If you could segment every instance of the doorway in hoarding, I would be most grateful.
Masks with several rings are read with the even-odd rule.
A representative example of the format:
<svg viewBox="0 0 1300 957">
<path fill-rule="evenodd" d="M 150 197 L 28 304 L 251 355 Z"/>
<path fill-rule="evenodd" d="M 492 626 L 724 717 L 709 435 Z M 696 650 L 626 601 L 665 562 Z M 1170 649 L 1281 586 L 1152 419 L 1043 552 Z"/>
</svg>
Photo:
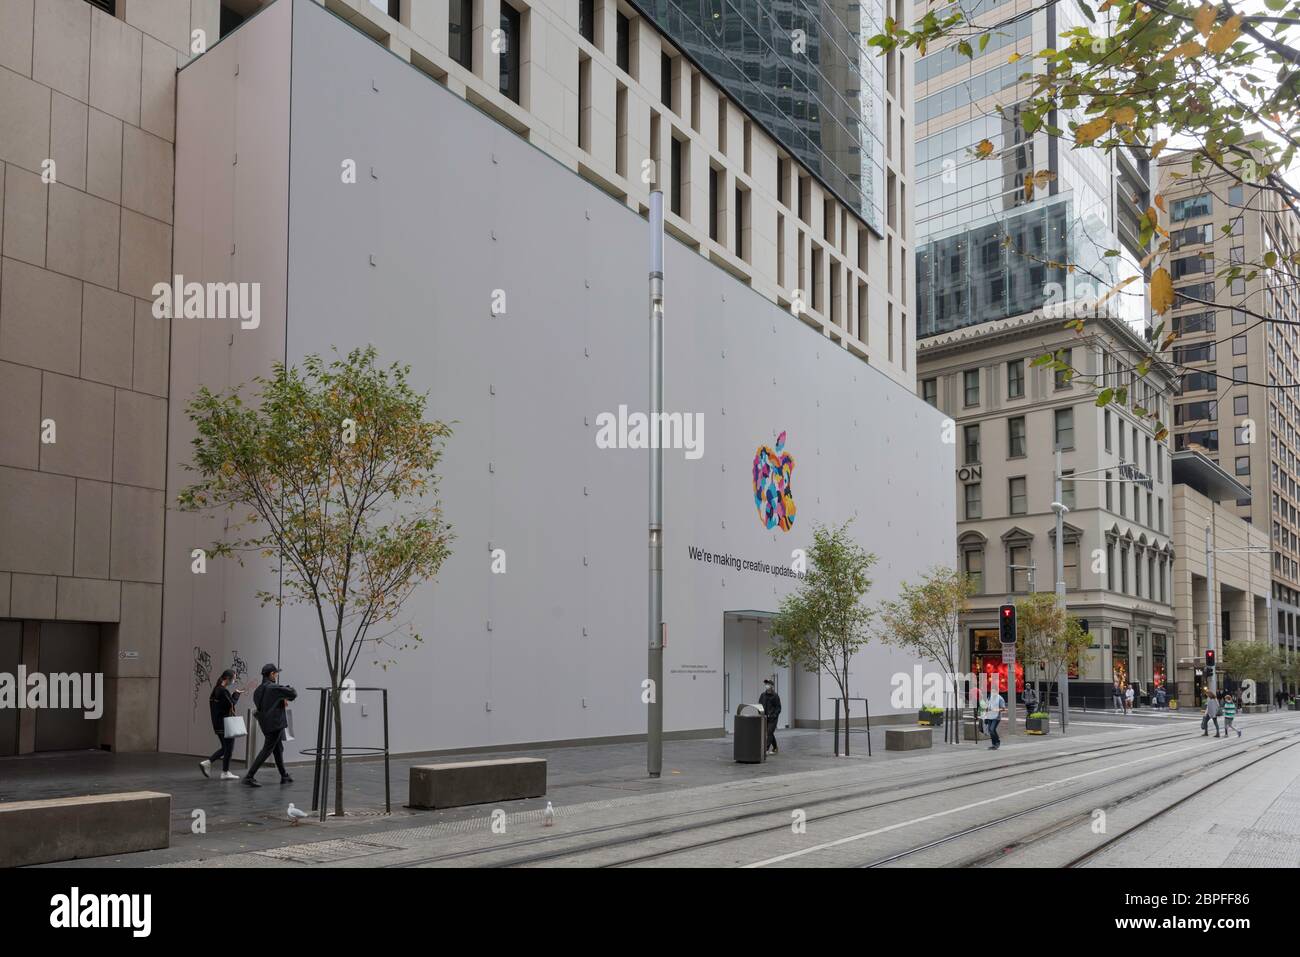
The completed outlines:
<svg viewBox="0 0 1300 957">
<path fill-rule="evenodd" d="M 733 732 L 735 710 L 742 704 L 756 704 L 763 691 L 763 679 L 772 679 L 783 706 L 777 724 L 778 729 L 790 728 L 794 712 L 793 691 L 789 667 L 776 666 L 768 655 L 773 644 L 770 628 L 773 613 L 748 610 L 724 613 L 723 642 L 723 697 L 724 727 L 728 734 Z"/>
</svg>

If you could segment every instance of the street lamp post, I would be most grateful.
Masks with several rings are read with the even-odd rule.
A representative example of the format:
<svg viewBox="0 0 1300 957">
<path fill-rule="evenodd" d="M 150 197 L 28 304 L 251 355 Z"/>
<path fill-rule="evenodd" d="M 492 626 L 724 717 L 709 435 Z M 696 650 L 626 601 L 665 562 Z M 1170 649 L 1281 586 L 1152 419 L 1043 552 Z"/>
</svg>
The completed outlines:
<svg viewBox="0 0 1300 957">
<path fill-rule="evenodd" d="M 1215 586 L 1214 563 L 1214 550 L 1211 544 L 1211 525 L 1207 524 L 1205 531 L 1205 546 L 1207 569 L 1207 652 L 1213 653 L 1215 649 L 1215 611 L 1214 596 Z M 1216 655 L 1215 669 L 1207 675 L 1209 695 L 1214 696 L 1217 690 L 1217 676 L 1218 664 Z"/>
<path fill-rule="evenodd" d="M 1066 607 L 1066 585 L 1064 579 L 1064 547 L 1063 534 L 1064 514 L 1070 510 L 1063 504 L 1061 450 L 1057 447 L 1055 454 L 1054 498 L 1051 506 L 1055 514 L 1055 533 L 1056 537 L 1055 560 L 1055 593 L 1063 613 Z M 1058 692 L 1061 708 L 1061 723 L 1062 731 L 1066 731 L 1068 710 L 1069 664 L 1067 660 L 1062 674 L 1058 676 Z"/>
<path fill-rule="evenodd" d="M 650 683 L 647 719 L 647 769 L 650 777 L 659 778 L 662 767 L 663 690 L 663 619 L 662 438 L 658 433 L 661 428 L 663 393 L 663 328 L 664 294 L 663 257 L 664 227 L 663 192 L 657 188 L 651 192 L 649 214 L 650 231 L 649 284 L 651 306 L 650 317 L 650 375 L 649 416 L 653 434 L 650 451 L 649 490 L 649 549 L 648 678 Z"/>
</svg>

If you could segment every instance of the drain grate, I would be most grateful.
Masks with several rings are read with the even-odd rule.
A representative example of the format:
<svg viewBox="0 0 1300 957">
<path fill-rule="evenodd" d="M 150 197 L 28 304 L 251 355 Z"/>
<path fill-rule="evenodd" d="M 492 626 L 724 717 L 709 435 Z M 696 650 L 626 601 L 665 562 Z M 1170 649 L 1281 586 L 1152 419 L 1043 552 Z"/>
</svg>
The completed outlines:
<svg viewBox="0 0 1300 957">
<path fill-rule="evenodd" d="M 345 839 L 336 839 L 306 844 L 268 849 L 252 852 L 257 855 L 283 861 L 306 864 L 325 864 L 402 849 L 392 845 Z"/>
</svg>

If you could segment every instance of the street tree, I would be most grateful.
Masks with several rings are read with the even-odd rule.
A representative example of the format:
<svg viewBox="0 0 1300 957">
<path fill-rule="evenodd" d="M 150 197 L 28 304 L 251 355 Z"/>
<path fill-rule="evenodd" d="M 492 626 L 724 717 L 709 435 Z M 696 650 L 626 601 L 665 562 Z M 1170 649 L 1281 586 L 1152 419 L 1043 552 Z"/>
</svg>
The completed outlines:
<svg viewBox="0 0 1300 957">
<path fill-rule="evenodd" d="M 425 417 L 427 397 L 411 387 L 409 365 L 379 366 L 373 345 L 327 361 L 311 354 L 296 368 L 277 362 L 268 376 L 254 378 L 255 399 L 245 402 L 242 386 L 219 394 L 201 387 L 186 409 L 195 430 L 190 469 L 198 479 L 179 494 L 180 508 L 192 511 L 221 510 L 232 519 L 222 539 L 209 546 L 208 554 L 238 560 L 257 555 L 279 573 L 279 588 L 256 593 L 263 605 L 302 605 L 311 610 L 319 629 L 333 705 L 330 715 L 335 763 L 335 815 L 343 815 L 344 747 L 342 700 L 343 685 L 364 652 L 376 666 L 388 667 L 396 652 L 418 645 L 423 638 L 410 622 L 399 621 L 401 605 L 418 584 L 433 579 L 450 552 L 453 535 L 438 498 L 438 468 L 451 427 Z"/>
<path fill-rule="evenodd" d="M 840 693 L 845 721 L 844 731 L 846 753 L 848 747 L 849 661 L 869 640 L 873 610 L 863 603 L 872 583 L 868 573 L 878 558 L 864 549 L 847 534 L 851 520 L 835 528 L 818 524 L 813 530 L 813 542 L 807 551 L 808 569 L 795 591 L 784 597 L 771 629 L 774 642 L 770 655 L 772 662 L 784 666 L 796 664 L 808 671 L 827 674 L 835 681 Z"/>
<path fill-rule="evenodd" d="M 1230 677 L 1237 686 L 1247 679 L 1256 682 L 1268 681 L 1276 665 L 1272 651 L 1265 643 L 1257 641 L 1236 640 L 1225 642 L 1219 660 L 1219 669 L 1226 679 Z"/>
<path fill-rule="evenodd" d="M 1066 608 L 1054 593 L 1034 592 L 1016 601 L 1017 631 L 1016 654 L 1028 666 L 1031 662 L 1036 664 L 1036 686 L 1040 703 L 1045 701 L 1042 685 L 1045 680 L 1049 691 L 1052 686 L 1059 688 L 1062 675 L 1068 673 L 1068 669 L 1079 669 L 1087 659 L 1087 652 L 1092 642 L 1091 635 L 1084 631 L 1078 619 L 1067 614 Z M 1062 714 L 1066 710 L 1062 702 Z M 1066 724 L 1062 721 L 1062 732 Z"/>
<path fill-rule="evenodd" d="M 963 701 L 960 660 L 962 653 L 961 616 L 969 610 L 969 601 L 977 588 L 971 577 L 948 566 L 936 566 L 924 573 L 917 584 L 902 583 L 897 599 L 883 602 L 880 610 L 881 624 L 880 634 L 883 641 L 898 647 L 919 658 L 935 662 L 943 671 L 948 681 L 949 710 L 955 709 L 955 732 L 951 740 L 957 743 L 962 725 Z"/>
</svg>

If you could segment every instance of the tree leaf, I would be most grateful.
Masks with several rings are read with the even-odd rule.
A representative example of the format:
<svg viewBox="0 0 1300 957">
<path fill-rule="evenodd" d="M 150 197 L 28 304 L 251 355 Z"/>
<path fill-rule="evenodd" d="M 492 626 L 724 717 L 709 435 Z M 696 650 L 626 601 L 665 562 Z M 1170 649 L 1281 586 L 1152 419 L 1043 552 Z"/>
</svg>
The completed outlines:
<svg viewBox="0 0 1300 957">
<path fill-rule="evenodd" d="M 1087 122 L 1077 127 L 1075 131 L 1075 140 L 1078 145 L 1083 146 L 1091 145 L 1097 138 L 1103 135 L 1111 128 L 1112 120 L 1108 117 L 1102 116 Z"/>
<path fill-rule="evenodd" d="M 1235 15 L 1219 28 L 1206 42 L 1206 49 L 1213 54 L 1219 55 L 1226 51 L 1241 33 L 1242 23 L 1242 15 Z"/>
<path fill-rule="evenodd" d="M 1174 294 L 1171 277 L 1167 269 L 1160 267 L 1153 272 L 1150 284 L 1151 304 L 1153 312 L 1157 314 L 1163 314 L 1172 306 L 1174 299 Z"/>
<path fill-rule="evenodd" d="M 1216 16 L 1216 9 L 1213 5 L 1203 2 L 1195 15 L 1193 23 L 1198 33 L 1204 38 L 1209 38 Z"/>
</svg>

